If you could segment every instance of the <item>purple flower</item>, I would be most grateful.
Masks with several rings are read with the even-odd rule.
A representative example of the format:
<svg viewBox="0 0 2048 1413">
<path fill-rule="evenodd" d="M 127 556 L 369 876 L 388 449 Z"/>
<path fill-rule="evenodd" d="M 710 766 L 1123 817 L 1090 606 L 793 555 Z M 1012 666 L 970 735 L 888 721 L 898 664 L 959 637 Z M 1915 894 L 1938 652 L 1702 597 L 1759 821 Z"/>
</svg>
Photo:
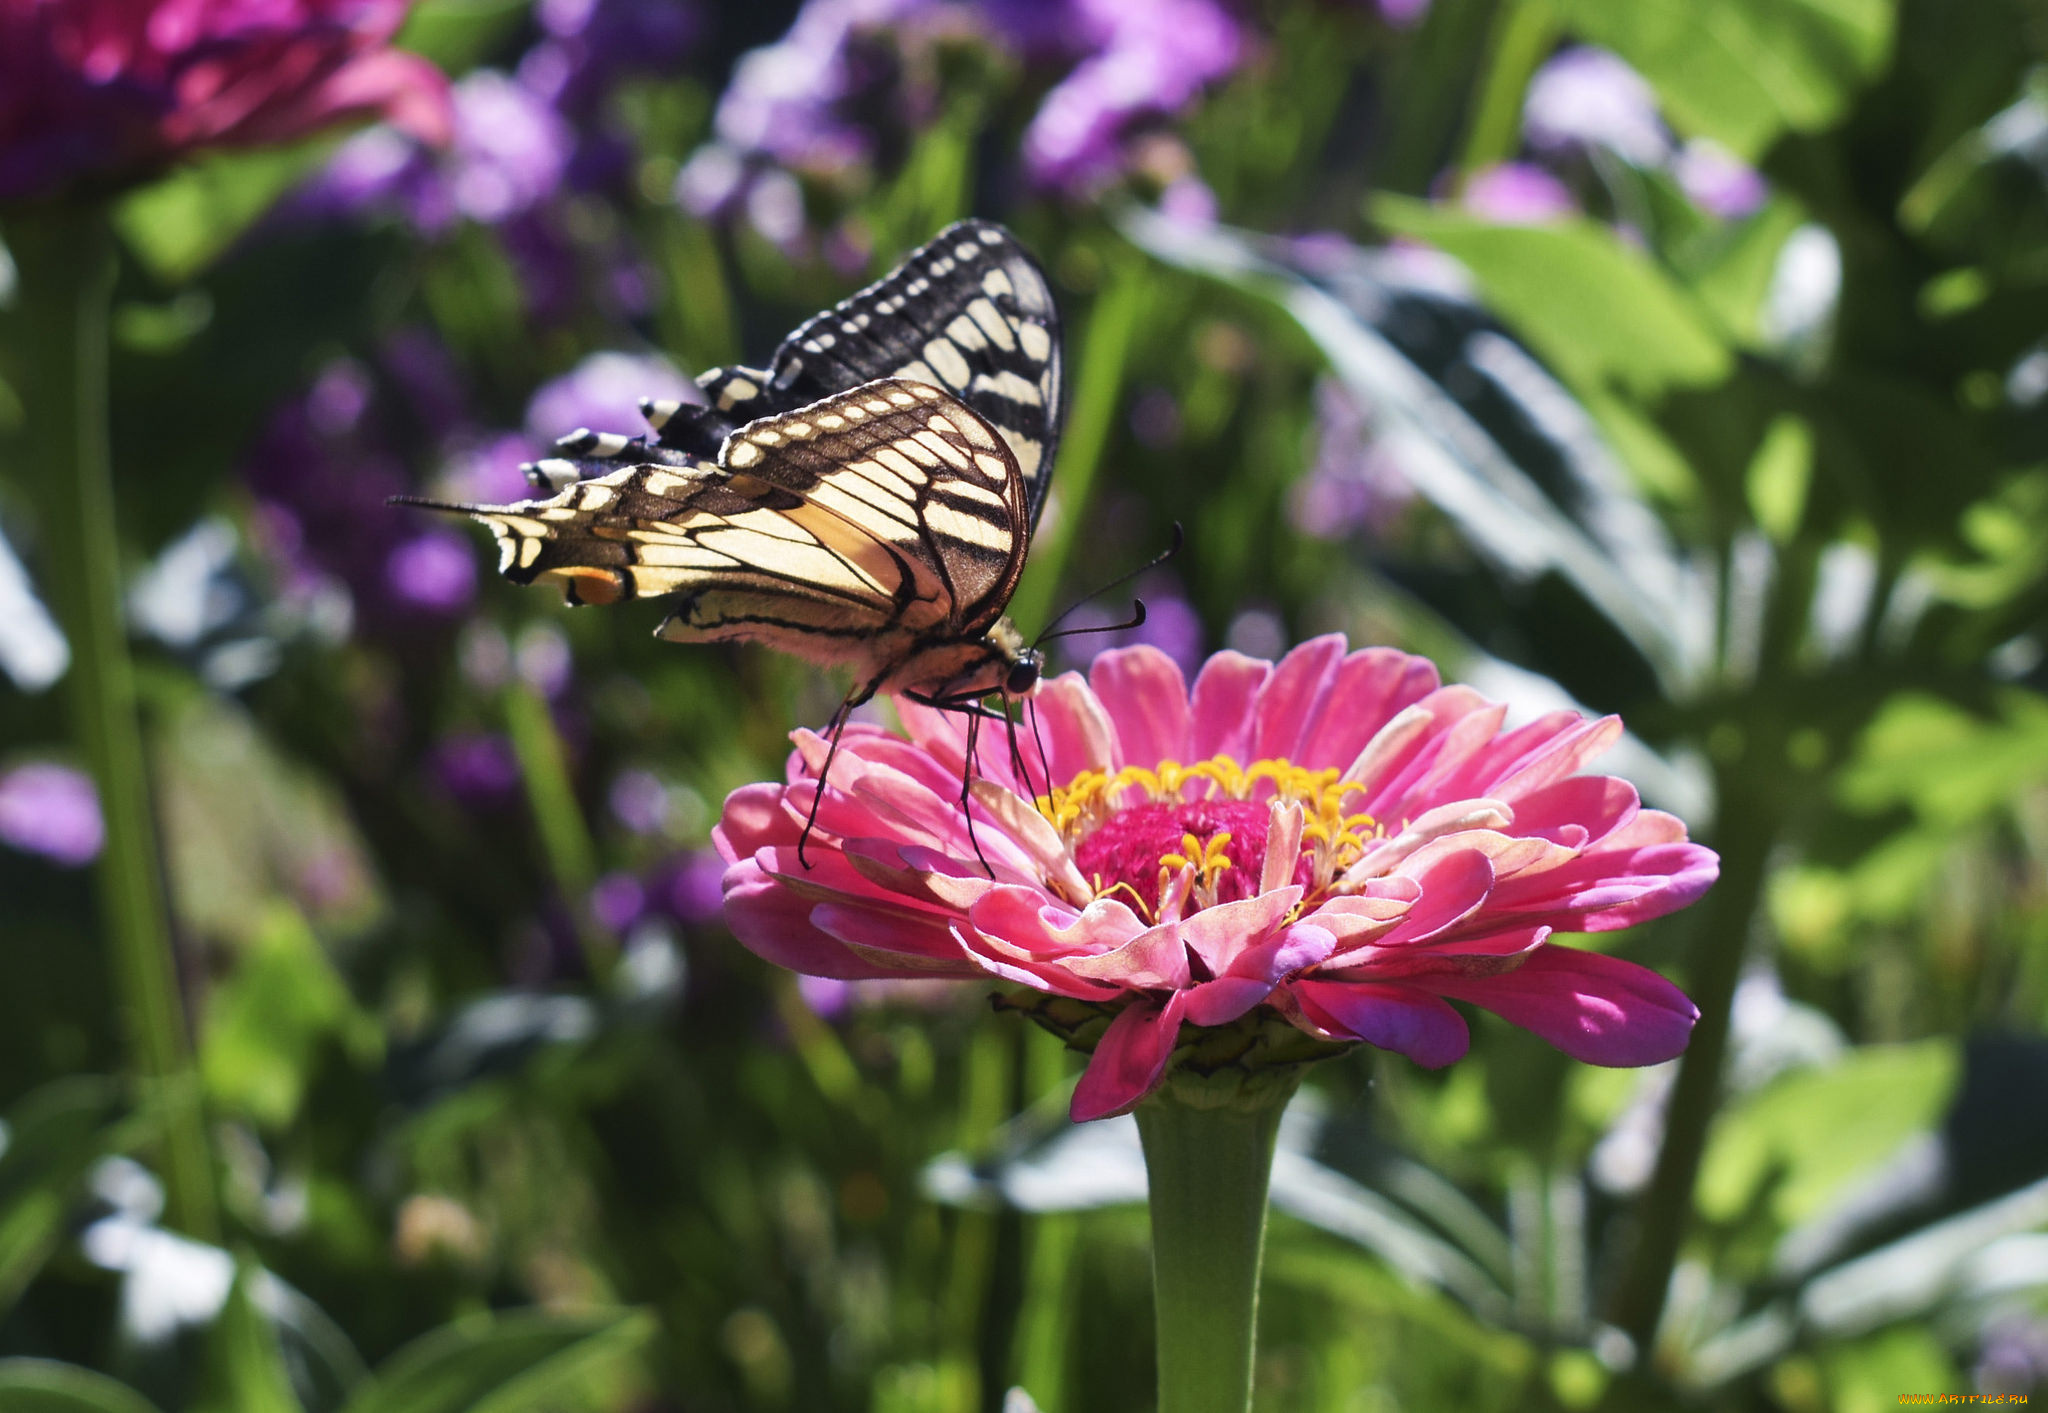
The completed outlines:
<svg viewBox="0 0 2048 1413">
<path fill-rule="evenodd" d="M 1588 46 L 1564 50 L 1545 63 L 1530 82 L 1523 111 L 1524 136 L 1533 149 L 1548 154 L 1604 147 L 1637 166 L 1659 165 L 1670 149 L 1670 137 L 1658 112 L 1655 95 L 1649 84 L 1621 58 L 1607 51 Z"/>
<path fill-rule="evenodd" d="M 1578 209 L 1570 191 L 1556 177 L 1536 166 L 1513 161 L 1481 169 L 1468 178 L 1459 195 L 1462 206 L 1492 222 L 1509 225 L 1541 224 L 1571 215 Z"/>
<path fill-rule="evenodd" d="M 726 867 L 725 860 L 713 849 L 703 849 L 688 855 L 668 877 L 663 891 L 670 911 L 685 924 L 702 925 L 715 920 L 721 915 L 723 905 L 722 880 Z"/>
<path fill-rule="evenodd" d="M 1067 0 L 1072 32 L 1082 35 L 1092 51 L 1046 97 L 1023 139 L 1027 168 L 1036 182 L 1078 193 L 1103 184 L 1121 168 L 1123 136 L 1139 120 L 1178 113 L 1210 83 L 1233 72 L 1244 58 L 1248 40 L 1232 15 L 1212 0 Z"/>
<path fill-rule="evenodd" d="M 502 805 L 512 797 L 520 782 L 519 764 L 508 740 L 500 734 L 471 732 L 450 735 L 433 748 L 429 758 L 429 769 L 440 789 L 472 808 Z"/>
<path fill-rule="evenodd" d="M 1409 28 L 1421 22 L 1430 9 L 1431 0 L 1378 0 L 1378 8 L 1383 18 L 1390 24 L 1398 28 Z"/>
<path fill-rule="evenodd" d="M 521 78 L 565 112 L 584 113 L 596 107 L 624 76 L 638 73 L 667 74 L 674 70 L 700 38 L 705 27 L 702 8 L 689 0 L 539 0 L 534 13 L 548 39 L 531 51 L 521 63 Z"/>
<path fill-rule="evenodd" d="M 0 842 L 69 867 L 83 866 L 97 857 L 104 841 L 104 827 L 94 784 L 84 772 L 53 763 L 37 762 L 21 765 L 0 774 Z"/>
<path fill-rule="evenodd" d="M 475 70 L 454 87 L 454 140 L 446 152 L 437 152 L 388 128 L 373 128 L 351 138 L 288 204 L 293 213 L 312 218 L 396 212 L 422 233 L 438 236 L 462 218 L 497 225 L 533 209 L 561 187 L 573 147 L 573 132 L 543 97 L 500 71 Z"/>
<path fill-rule="evenodd" d="M 579 429 L 621 431 L 644 426 L 637 406 L 641 398 L 672 399 L 701 403 L 701 391 L 672 364 L 660 355 L 607 351 L 590 355 L 569 372 L 543 385 L 529 400 L 525 425 L 532 436 L 545 443 Z"/>
<path fill-rule="evenodd" d="M 566 123 L 536 94 L 502 72 L 479 69 L 456 85 L 456 141 L 446 176 L 450 205 L 461 215 L 485 224 L 498 223 L 541 202 L 560 186 L 571 149 L 572 136 Z"/>
<path fill-rule="evenodd" d="M 1214 224 L 1218 215 L 1218 205 L 1213 190 L 1198 177 L 1191 174 L 1171 182 L 1160 194 L 1158 205 L 1162 214 L 1183 224 L 1202 225 Z"/>
<path fill-rule="evenodd" d="M 778 42 L 752 50 L 740 59 L 715 114 L 716 138 L 739 152 L 761 155 L 788 166 L 829 172 L 869 158 L 873 150 L 869 132 L 841 115 L 839 108 L 861 88 L 864 75 L 853 51 L 858 33 L 876 30 L 927 6 L 930 0 L 807 0 L 788 32 Z"/>
<path fill-rule="evenodd" d="M 668 790 L 659 777 L 646 770 L 634 769 L 622 772 L 615 779 L 609 792 L 608 803 L 615 818 L 628 829 L 638 834 L 654 834 L 666 824 L 669 814 Z"/>
<path fill-rule="evenodd" d="M 1412 488 L 1383 448 L 1374 441 L 1368 415 L 1341 382 L 1327 377 L 1317 383 L 1314 461 L 1308 473 L 1291 490 L 1288 516 L 1298 531 L 1314 538 L 1339 539 L 1361 530 L 1385 531 L 1413 499 Z"/>
<path fill-rule="evenodd" d="M 595 884 L 589 898 L 590 913 L 600 924 L 615 934 L 624 934 L 646 911 L 647 895 L 644 886 L 632 874 L 620 872 L 606 875 Z"/>
<path fill-rule="evenodd" d="M 463 502 L 501 504 L 524 499 L 532 493 L 519 467 L 541 455 L 533 441 L 517 433 L 501 433 L 478 440 L 457 442 L 436 482 L 437 493 L 446 499 Z"/>
<path fill-rule="evenodd" d="M 1703 138 L 1687 142 L 1672 161 L 1672 172 L 1687 197 L 1702 210 L 1725 220 L 1739 220 L 1752 214 L 1763 205 L 1770 192 L 1761 174 L 1719 145 Z"/>
<path fill-rule="evenodd" d="M 1207 635 L 1198 612 L 1187 599 L 1176 576 L 1169 571 L 1157 571 L 1144 577 L 1137 587 L 1137 596 L 1146 606 L 1146 621 L 1137 627 L 1113 631 L 1089 631 L 1061 638 L 1062 657 L 1073 667 L 1085 670 L 1102 652 L 1141 645 L 1158 649 L 1190 672 L 1201 663 Z M 1074 612 L 1062 627 L 1099 630 L 1129 615 L 1119 610 L 1091 602 Z"/>
<path fill-rule="evenodd" d="M 460 536 L 441 530 L 429 530 L 399 544 L 388 557 L 386 571 L 393 595 L 404 605 L 433 614 L 447 615 L 461 612 L 474 599 L 476 585 L 476 561 L 474 548 Z"/>
</svg>

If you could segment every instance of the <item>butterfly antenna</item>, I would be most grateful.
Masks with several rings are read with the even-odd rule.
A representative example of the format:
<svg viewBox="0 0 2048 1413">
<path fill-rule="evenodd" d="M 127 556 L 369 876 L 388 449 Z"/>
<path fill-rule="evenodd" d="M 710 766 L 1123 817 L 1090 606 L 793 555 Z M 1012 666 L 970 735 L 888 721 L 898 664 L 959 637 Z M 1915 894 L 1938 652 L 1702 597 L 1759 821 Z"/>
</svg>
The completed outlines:
<svg viewBox="0 0 2048 1413">
<path fill-rule="evenodd" d="M 1053 619 L 1039 635 L 1034 646 L 1064 635 L 1053 631 L 1058 625 L 1083 605 L 1157 567 L 1174 558 L 1184 546 L 1185 534 L 1181 522 L 1175 521 L 1172 525 L 1170 546 L 1148 561 L 1122 574 L 1071 604 Z"/>
<path fill-rule="evenodd" d="M 1144 600 L 1133 599 L 1134 612 L 1130 619 L 1117 623 L 1077 627 L 1039 635 L 1039 644 L 1065 637 L 1124 631 L 1140 627 L 1147 621 L 1148 613 Z"/>
</svg>

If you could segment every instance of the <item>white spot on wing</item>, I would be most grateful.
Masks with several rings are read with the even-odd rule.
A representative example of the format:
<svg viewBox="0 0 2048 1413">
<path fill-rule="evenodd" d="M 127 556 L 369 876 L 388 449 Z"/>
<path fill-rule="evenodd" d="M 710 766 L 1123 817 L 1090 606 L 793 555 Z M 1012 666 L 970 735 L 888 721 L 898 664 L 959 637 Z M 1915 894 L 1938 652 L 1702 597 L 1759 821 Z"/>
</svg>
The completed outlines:
<svg viewBox="0 0 2048 1413">
<path fill-rule="evenodd" d="M 1011 326 L 989 300 L 982 298 L 972 301 L 967 307 L 966 312 L 997 346 L 1005 350 L 1013 349 L 1016 345 Z"/>
<path fill-rule="evenodd" d="M 971 368 L 957 346 L 950 339 L 940 338 L 929 341 L 924 348 L 925 360 L 946 383 L 955 388 L 965 388 L 972 376 Z"/>
<path fill-rule="evenodd" d="M 1042 405 L 1042 395 L 1037 384 L 1009 370 L 993 374 L 982 374 L 975 377 L 971 390 L 978 393 L 991 393 L 1017 403 L 1034 407 Z"/>
</svg>

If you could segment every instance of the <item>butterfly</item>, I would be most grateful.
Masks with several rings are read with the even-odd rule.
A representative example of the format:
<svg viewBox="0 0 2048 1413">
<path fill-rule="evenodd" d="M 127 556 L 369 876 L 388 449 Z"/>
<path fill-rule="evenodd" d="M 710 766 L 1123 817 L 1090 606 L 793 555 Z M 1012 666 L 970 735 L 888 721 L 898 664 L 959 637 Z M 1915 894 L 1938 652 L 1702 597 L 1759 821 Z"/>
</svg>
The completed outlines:
<svg viewBox="0 0 2048 1413">
<path fill-rule="evenodd" d="M 968 220 L 947 228 L 881 280 L 802 324 L 784 340 L 766 369 L 714 369 L 698 378 L 706 405 L 643 402 L 653 438 L 577 430 L 527 473 L 544 497 L 500 506 L 410 501 L 471 516 L 492 529 L 507 579 L 558 584 L 572 605 L 659 598 L 671 610 L 656 635 L 675 642 L 755 641 L 825 667 L 851 667 L 854 683 L 827 728 L 834 752 L 849 712 L 883 690 L 969 715 L 971 744 L 985 696 L 1028 697 L 1045 664 L 1003 612 L 1020 577 L 1051 472 L 1061 413 L 1060 327 L 1050 290 L 1037 264 L 1001 226 Z"/>
</svg>

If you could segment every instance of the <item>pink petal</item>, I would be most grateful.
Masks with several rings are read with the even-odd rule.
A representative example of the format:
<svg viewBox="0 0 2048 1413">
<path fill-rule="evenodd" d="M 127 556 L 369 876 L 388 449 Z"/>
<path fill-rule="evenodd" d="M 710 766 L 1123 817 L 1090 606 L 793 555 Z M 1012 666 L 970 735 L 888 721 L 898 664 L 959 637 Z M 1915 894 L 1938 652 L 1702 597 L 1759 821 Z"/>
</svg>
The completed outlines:
<svg viewBox="0 0 2048 1413">
<path fill-rule="evenodd" d="M 1262 861 L 1260 889 L 1266 893 L 1274 892 L 1291 882 L 1296 870 L 1305 828 L 1305 813 L 1300 803 L 1276 797 L 1270 802 L 1267 847 Z"/>
<path fill-rule="evenodd" d="M 1445 729 L 1440 730 L 1394 779 L 1388 781 L 1367 808 L 1380 820 L 1412 818 L 1447 801 L 1469 799 L 1482 792 L 1456 789 L 1452 782 L 1463 778 L 1472 757 L 1485 751 L 1496 736 L 1507 708 L 1481 699 L 1478 708 L 1460 713 Z M 1425 700 L 1428 705 L 1459 690 L 1449 687 Z M 1455 710 L 1462 704 L 1450 699 L 1443 704 Z"/>
<path fill-rule="evenodd" d="M 972 799 L 1020 853 L 1034 865 L 1036 878 L 1075 898 L 1087 896 L 1091 889 L 1080 873 L 1060 834 L 1037 808 L 1004 787 L 984 780 L 975 782 Z"/>
<path fill-rule="evenodd" d="M 1634 819 L 1639 810 L 1639 798 L 1633 784 L 1613 776 L 1583 775 L 1560 780 L 1523 795 L 1514 802 L 1514 829 L 1519 834 L 1556 838 L 1566 825 L 1580 825 L 1587 831 L 1590 843 L 1596 844 Z"/>
<path fill-rule="evenodd" d="M 792 818 L 783 804 L 783 788 L 768 782 L 740 787 L 730 794 L 724 804 L 720 823 L 712 832 L 713 842 L 728 863 L 751 857 L 762 847 L 773 845 L 795 845 L 801 833 L 801 820 Z"/>
<path fill-rule="evenodd" d="M 1134 1001 L 1114 1018 L 1097 1045 L 1070 1103 L 1070 1118 L 1077 1123 L 1128 1113 L 1159 1084 L 1165 1073 L 1177 1041 L 1180 1022 L 1186 1006 L 1186 993 L 1175 991 L 1163 1003 L 1148 997 Z"/>
<path fill-rule="evenodd" d="M 1283 657 L 1260 692 L 1256 706 L 1252 758 L 1299 760 L 1305 734 L 1324 701 L 1328 680 L 1347 647 L 1342 634 L 1329 634 L 1303 642 Z"/>
<path fill-rule="evenodd" d="M 1718 877 L 1719 857 L 1705 846 L 1684 842 L 1636 850 L 1589 853 L 1567 867 L 1544 876 L 1510 882 L 1495 898 L 1500 907 L 1543 918 L 1562 930 L 1588 932 L 1615 930 L 1668 914 L 1695 902 Z"/>
<path fill-rule="evenodd" d="M 749 861 L 734 866 L 725 876 L 724 920 L 737 939 L 753 953 L 774 964 L 809 975 L 848 980 L 923 975 L 915 968 L 881 964 L 851 953 L 841 942 L 816 928 L 810 918 L 815 904 L 790 890 Z"/>
<path fill-rule="evenodd" d="M 991 889 L 970 909 L 969 918 L 976 930 L 1017 950 L 1018 954 L 1054 961 L 1073 955 L 1096 955 L 1112 950 L 1146 931 L 1146 925 L 1128 906 L 1115 899 L 1096 899 L 1079 912 L 1049 899 L 1042 893 L 1025 887 L 1007 886 Z"/>
<path fill-rule="evenodd" d="M 1327 694 L 1327 705 L 1309 733 L 1296 763 L 1313 768 L 1349 766 L 1378 731 L 1400 711 L 1439 686 L 1436 668 L 1426 660 L 1388 648 L 1371 648 L 1349 654 L 1338 667 Z"/>
<path fill-rule="evenodd" d="M 1404 869 L 1402 874 L 1421 886 L 1422 895 L 1395 927 L 1381 939 L 1381 946 L 1422 945 L 1456 927 L 1485 903 L 1494 883 L 1491 860 L 1479 850 L 1449 849 Z"/>
<path fill-rule="evenodd" d="M 1420 741 L 1383 762 L 1370 778 L 1356 768 L 1346 774 L 1371 786 L 1362 801 L 1363 807 L 1391 826 L 1442 801 L 1435 798 L 1424 799 L 1411 806 L 1408 801 L 1415 784 L 1441 756 L 1459 724 L 1473 717 L 1491 716 L 1483 731 L 1488 735 L 1495 729 L 1504 711 L 1467 686 L 1457 685 L 1440 688 L 1405 710 L 1424 716 L 1430 725 Z M 1369 743 L 1365 753 L 1371 754 L 1376 747 Z"/>
<path fill-rule="evenodd" d="M 1190 980 L 1188 954 L 1180 935 L 1180 924 L 1169 923 L 1151 928 L 1111 951 L 1090 956 L 1068 956 L 1058 964 L 1072 975 L 1133 990 L 1156 989 L 1184 990 Z"/>
<path fill-rule="evenodd" d="M 1478 1005 L 1531 1032 L 1575 1059 L 1606 1066 L 1629 1067 L 1661 1063 L 1682 1053 L 1699 1010 L 1675 986 L 1648 968 L 1598 953 L 1547 944 L 1532 952 L 1521 967 L 1498 976 L 1475 978 L 1431 976 L 1423 982 L 1431 991 Z"/>
<path fill-rule="evenodd" d="M 1214 976 L 1230 971 L 1240 952 L 1265 940 L 1300 900 L 1303 889 L 1296 884 L 1289 887 L 1201 910 L 1186 919 L 1181 928 L 1182 939 Z"/>
<path fill-rule="evenodd" d="M 1196 1025 L 1218 1025 L 1233 1021 L 1263 1001 L 1283 979 L 1324 961 L 1337 947 L 1337 938 L 1323 927 L 1299 923 L 1240 954 L 1228 974 L 1190 988 L 1187 1020 Z"/>
<path fill-rule="evenodd" d="M 1154 767 L 1166 759 L 1187 763 L 1191 746 L 1190 711 L 1186 682 L 1178 665 L 1161 651 L 1148 645 L 1101 652 L 1090 669 L 1090 684 L 1113 722 L 1118 744 L 1118 764 Z"/>
<path fill-rule="evenodd" d="M 1328 899 L 1304 920 L 1331 931 L 1346 948 L 1370 942 L 1383 935 L 1405 915 L 1415 898 L 1420 896 L 1420 889 L 1408 879 L 1375 880 L 1375 883 L 1400 883 L 1414 895 L 1407 897 L 1349 895 Z"/>
<path fill-rule="evenodd" d="M 812 926 L 843 944 L 851 955 L 892 970 L 892 974 L 932 977 L 974 978 L 985 970 L 969 958 L 943 918 L 914 923 L 901 916 L 856 905 L 825 903 L 814 906 L 810 916 Z"/>
<path fill-rule="evenodd" d="M 1224 754 L 1242 763 L 1250 759 L 1255 704 L 1260 692 L 1273 672 L 1272 664 L 1232 651 L 1223 651 L 1209 658 L 1200 671 L 1192 692 L 1190 764 Z"/>
<path fill-rule="evenodd" d="M 963 913 L 985 893 L 1002 883 L 1026 882 L 1022 879 L 993 880 L 980 872 L 978 863 L 960 860 L 921 846 L 901 844 L 889 839 L 864 838 L 844 840 L 839 849 L 862 879 L 880 889 L 948 913 Z"/>
<path fill-rule="evenodd" d="M 1047 758 L 1036 762 L 1056 789 L 1065 785 L 1085 770 L 1114 770 L 1115 730 L 1106 711 L 1078 673 L 1067 673 L 1041 684 L 1037 693 L 1026 702 L 1027 723 L 1019 730 L 1033 743 L 1026 752 L 1034 757 L 1042 740 Z M 1035 715 L 1038 725 L 1033 729 L 1028 718 Z"/>
<path fill-rule="evenodd" d="M 1375 843 L 1345 870 L 1344 880 L 1353 885 L 1401 868 L 1406 873 L 1408 860 L 1446 839 L 1461 840 L 1472 831 L 1498 832 L 1512 823 L 1512 812 L 1500 802 L 1486 799 L 1459 799 L 1427 810 L 1398 834 Z"/>
<path fill-rule="evenodd" d="M 1377 801 L 1392 780 L 1398 777 L 1420 753 L 1436 727 L 1435 719 L 1424 704 L 1411 704 L 1385 723 L 1360 749 L 1341 777 L 1346 782 L 1356 783 L 1364 787 L 1360 799 L 1370 802 Z"/>
<path fill-rule="evenodd" d="M 1328 1033 L 1360 1040 L 1405 1055 L 1426 1068 L 1439 1068 L 1463 1056 L 1469 1045 L 1469 1031 L 1463 1018 L 1440 998 L 1405 986 L 1307 980 L 1294 982 L 1289 989 L 1308 1017 Z"/>
<path fill-rule="evenodd" d="M 1522 766 L 1555 747 L 1561 741 L 1582 731 L 1587 722 L 1578 712 L 1557 709 L 1511 730 L 1499 731 L 1478 746 L 1462 753 L 1454 768 L 1437 772 L 1431 788 L 1442 795 L 1492 795 L 1496 786 L 1507 779 Z"/>
</svg>

